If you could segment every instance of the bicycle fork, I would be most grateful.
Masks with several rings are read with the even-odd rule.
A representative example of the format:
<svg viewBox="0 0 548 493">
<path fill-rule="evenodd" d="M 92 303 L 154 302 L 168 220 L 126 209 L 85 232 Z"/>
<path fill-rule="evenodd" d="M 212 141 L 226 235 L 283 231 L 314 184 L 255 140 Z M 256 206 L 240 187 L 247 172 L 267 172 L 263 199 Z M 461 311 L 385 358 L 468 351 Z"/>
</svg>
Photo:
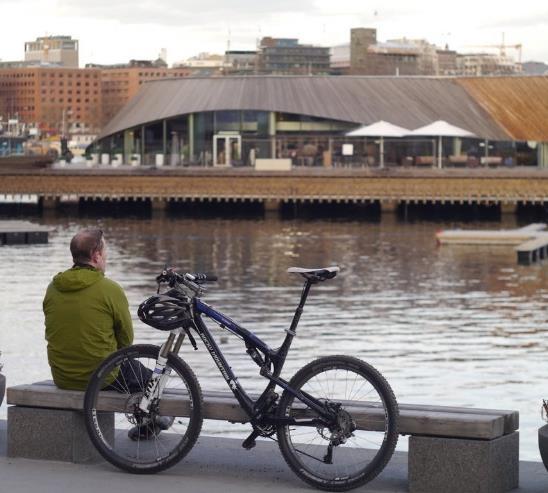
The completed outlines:
<svg viewBox="0 0 548 493">
<path fill-rule="evenodd" d="M 171 331 L 166 342 L 161 346 L 156 364 L 151 376 L 147 383 L 138 406 L 141 411 L 149 413 L 151 405 L 154 400 L 159 400 L 167 383 L 171 372 L 171 368 L 166 368 L 167 364 L 168 356 L 170 352 L 177 354 L 185 336 L 184 332 L 180 329 L 176 329 Z M 174 347 L 173 344 L 178 334 L 178 338 Z"/>
</svg>

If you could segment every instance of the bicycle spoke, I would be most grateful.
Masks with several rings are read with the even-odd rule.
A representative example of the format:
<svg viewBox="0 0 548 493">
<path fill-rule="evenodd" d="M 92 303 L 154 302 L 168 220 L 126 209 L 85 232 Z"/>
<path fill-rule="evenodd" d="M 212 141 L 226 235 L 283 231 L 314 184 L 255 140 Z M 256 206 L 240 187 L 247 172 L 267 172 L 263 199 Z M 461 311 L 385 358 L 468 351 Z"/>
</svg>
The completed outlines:
<svg viewBox="0 0 548 493">
<path fill-rule="evenodd" d="M 86 419 L 90 419 L 92 409 L 97 407 L 100 389 L 109 388 L 113 394 L 108 401 L 110 406 L 120 405 L 119 409 L 105 413 L 105 420 L 92 421 L 92 429 L 96 430 L 91 436 L 92 440 L 104 457 L 119 467 L 130 470 L 140 468 L 152 471 L 161 470 L 178 460 L 188 452 L 195 442 L 201 427 L 201 397 L 199 386 L 190 370 L 181 362 L 177 364 L 170 363 L 163 391 L 168 392 L 181 388 L 180 395 L 192 396 L 191 417 L 180 416 L 176 419 L 166 416 L 160 416 L 159 411 L 162 400 L 157 392 L 149 410 L 144 412 L 138 408 L 147 382 L 154 369 L 159 349 L 155 346 L 135 346 L 140 350 L 128 349 L 130 355 L 116 359 L 112 357 L 105 368 L 100 373 L 104 381 L 97 380 L 92 384 L 94 396 L 91 406 L 86 404 Z M 109 376 L 117 373 L 117 379 L 109 385 L 108 380 Z"/>
<path fill-rule="evenodd" d="M 278 427 L 278 439 L 283 456 L 294 472 L 307 482 L 322 489 L 344 490 L 361 485 L 377 475 L 391 455 L 397 439 L 397 433 L 394 426 L 389 426 L 397 417 L 397 405 L 388 386 L 379 373 L 361 361 L 347 357 L 326 357 L 312 363 L 301 369 L 290 382 L 294 387 L 323 402 L 334 418 L 328 425 L 315 427 L 294 425 Z M 370 404 L 372 410 L 378 409 L 384 417 L 384 424 L 381 431 L 354 429 L 352 413 L 357 409 L 364 409 L 363 404 Z M 285 392 L 280 402 L 280 409 L 288 416 L 303 416 L 303 404 L 289 392 Z M 346 407 L 348 402 L 356 402 L 357 406 Z M 307 415 L 314 414 L 313 409 L 307 409 Z M 392 406 L 387 409 L 386 402 Z"/>
</svg>

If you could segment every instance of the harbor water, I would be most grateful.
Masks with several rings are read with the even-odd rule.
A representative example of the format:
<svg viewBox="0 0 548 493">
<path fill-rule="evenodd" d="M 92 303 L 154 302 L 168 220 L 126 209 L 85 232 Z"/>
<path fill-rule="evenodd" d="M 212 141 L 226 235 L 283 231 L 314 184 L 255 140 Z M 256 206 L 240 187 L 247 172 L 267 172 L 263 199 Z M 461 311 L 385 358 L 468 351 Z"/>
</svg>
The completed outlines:
<svg viewBox="0 0 548 493">
<path fill-rule="evenodd" d="M 125 288 L 134 320 L 136 342 L 161 343 L 166 335 L 142 324 L 135 314 L 140 301 L 155 292 L 154 276 L 167 264 L 187 272 L 211 272 L 217 274 L 220 282 L 210 285 L 204 299 L 276 347 L 282 341 L 301 292 L 301 278 L 285 273 L 290 266 L 317 267 L 340 265 L 341 273 L 334 279 L 313 287 L 283 374 L 287 378 L 312 358 L 330 354 L 351 354 L 370 362 L 386 376 L 400 402 L 520 410 L 520 451 L 522 460 L 539 460 L 536 429 L 543 424 L 540 415 L 541 399 L 548 396 L 548 313 L 548 262 L 518 267 L 512 246 L 437 246 L 435 231 L 446 228 L 510 228 L 519 226 L 513 215 L 501 222 L 401 222 L 388 215 L 379 222 L 343 220 L 181 218 L 177 217 L 93 218 L 54 216 L 18 217 L 55 228 L 47 245 L 0 246 L 0 358 L 10 386 L 49 378 L 41 302 L 51 276 L 71 266 L 68 241 L 79 228 L 99 225 L 105 232 L 108 244 L 108 275 Z M 224 353 L 246 390 L 259 390 L 263 384 L 239 339 L 214 327 Z M 195 370 L 203 390 L 228 390 L 200 340 L 198 352 L 185 344 L 181 354 Z M 204 433 L 246 437 L 249 427 L 220 422 L 207 423 Z M 0 409 L 0 419 L 6 416 L 5 402 Z"/>
</svg>

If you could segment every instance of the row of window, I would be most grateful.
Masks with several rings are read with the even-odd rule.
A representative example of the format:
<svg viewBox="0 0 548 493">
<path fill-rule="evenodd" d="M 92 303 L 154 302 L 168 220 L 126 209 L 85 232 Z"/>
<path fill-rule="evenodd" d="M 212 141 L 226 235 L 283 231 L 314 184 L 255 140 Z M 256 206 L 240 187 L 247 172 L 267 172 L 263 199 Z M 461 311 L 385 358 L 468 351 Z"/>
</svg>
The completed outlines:
<svg viewBox="0 0 548 493">
<path fill-rule="evenodd" d="M 14 95 L 13 91 L 3 90 L 0 87 L 0 97 L 15 99 L 19 99 L 20 97 L 24 97 L 25 95 L 30 96 L 34 96 L 35 92 L 34 90 L 21 90 L 17 91 Z"/>
<path fill-rule="evenodd" d="M 115 81 L 110 80 L 106 81 L 103 81 L 102 84 L 103 88 L 107 88 L 111 86 L 115 86 L 116 87 L 121 85 L 128 86 L 129 84 L 129 80 L 123 80 Z"/>
<path fill-rule="evenodd" d="M 11 99 L 13 100 L 7 99 L 6 99 L 4 103 L 6 107 L 11 107 L 11 105 L 29 105 L 34 104 L 35 100 L 34 98 L 17 98 L 17 100 Z M 1 116 L 1 111 L 0 114 Z"/>
<path fill-rule="evenodd" d="M 20 72 L 6 73 L 0 69 L 0 76 L 4 78 L 34 78 L 36 75 L 41 78 L 56 78 L 54 77 L 63 78 L 66 76 L 68 78 L 83 78 L 90 79 L 88 78 L 99 79 L 100 77 L 100 73 L 91 74 L 87 73 L 84 74 L 80 73 L 75 73 L 71 72 L 67 73 L 61 72 L 36 72 L 32 71 L 28 72 Z"/>
<path fill-rule="evenodd" d="M 54 98 L 46 98 L 42 97 L 41 100 L 44 104 L 44 102 L 51 103 L 55 103 L 56 99 Z M 86 103 L 92 102 L 97 103 L 99 99 L 95 98 L 91 99 L 89 98 L 85 98 L 84 101 Z M 66 99 L 62 98 L 57 98 L 58 103 L 64 103 Z M 73 99 L 71 98 L 67 98 L 66 101 L 68 103 L 72 103 Z M 74 100 L 77 103 L 81 103 L 81 98 L 78 98 Z"/>
<path fill-rule="evenodd" d="M 57 94 L 64 95 L 65 91 L 62 89 L 57 91 L 53 89 L 50 89 L 50 94 Z M 84 94 L 89 95 L 87 94 L 92 94 L 91 90 L 89 90 L 85 89 Z M 47 89 L 42 89 L 40 94 L 45 94 L 47 93 Z M 73 94 L 73 90 L 69 89 L 65 92 L 68 94 Z M 75 94 L 81 94 L 82 92 L 81 90 L 77 90 L 76 89 Z M 94 95 L 98 95 L 98 91 L 94 89 L 93 93 Z"/>
<path fill-rule="evenodd" d="M 34 106 L 30 106 L 22 105 L 21 106 L 17 105 L 12 107 L 10 106 L 9 108 L 10 112 L 17 113 L 15 112 L 21 113 L 34 111 L 35 109 L 35 107 Z"/>
<path fill-rule="evenodd" d="M 48 77 L 53 78 L 57 77 L 62 79 L 65 75 L 69 78 L 91 78 L 98 79 L 100 76 L 99 72 L 92 75 L 88 73 L 84 74 L 78 72 L 76 73 L 68 72 L 70 73 L 56 72 L 58 73 L 52 72 L 50 72 Z M 49 74 L 45 73 L 42 73 L 41 76 L 45 78 Z"/>
<path fill-rule="evenodd" d="M 113 89 L 106 90 L 102 92 L 103 96 L 104 97 L 108 97 L 108 96 L 113 94 L 114 93 L 118 93 L 118 94 L 122 93 L 126 94 L 128 93 L 128 89 L 126 88 L 111 88 Z"/>
<path fill-rule="evenodd" d="M 9 81 L 0 81 L 0 86 L 9 87 L 34 87 L 34 82 L 29 82 Z"/>
<path fill-rule="evenodd" d="M 180 73 L 182 72 L 169 72 L 167 71 L 162 73 L 160 72 L 153 73 L 145 72 L 140 72 L 138 73 L 139 77 L 166 77 L 170 76 L 175 77 L 183 77 L 188 76 L 186 72 Z"/>
<path fill-rule="evenodd" d="M 49 84 L 50 86 L 54 85 L 59 86 L 64 86 L 63 80 L 57 83 L 54 82 L 56 81 L 50 81 Z M 76 86 L 80 87 L 82 85 L 81 82 L 77 82 L 74 84 L 71 82 L 67 82 L 67 86 L 72 86 L 70 87 Z M 46 81 L 41 81 L 41 85 L 43 86 L 48 85 Z M 90 86 L 90 82 L 85 82 L 84 86 L 88 87 Z M 96 87 L 99 85 L 98 82 L 94 82 L 92 86 Z"/>
</svg>

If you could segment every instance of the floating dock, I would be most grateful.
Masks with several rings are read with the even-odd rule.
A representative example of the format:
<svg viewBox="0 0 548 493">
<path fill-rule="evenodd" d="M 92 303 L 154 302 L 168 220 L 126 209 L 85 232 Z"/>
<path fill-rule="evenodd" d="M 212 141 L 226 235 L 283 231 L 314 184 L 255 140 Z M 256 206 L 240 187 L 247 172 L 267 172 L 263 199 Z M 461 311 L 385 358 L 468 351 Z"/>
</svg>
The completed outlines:
<svg viewBox="0 0 548 493">
<path fill-rule="evenodd" d="M 453 230 L 441 231 L 436 234 L 436 238 L 439 244 L 482 245 L 516 245 L 515 250 L 517 254 L 517 263 L 523 265 L 529 265 L 548 257 L 548 232 L 544 223 L 534 223 L 527 226 L 520 228 L 508 230 Z"/>
<path fill-rule="evenodd" d="M 0 245 L 31 244 L 41 244 L 48 243 L 48 237 L 51 229 L 45 226 L 37 225 L 27 221 L 5 220 L 0 221 Z"/>
</svg>

